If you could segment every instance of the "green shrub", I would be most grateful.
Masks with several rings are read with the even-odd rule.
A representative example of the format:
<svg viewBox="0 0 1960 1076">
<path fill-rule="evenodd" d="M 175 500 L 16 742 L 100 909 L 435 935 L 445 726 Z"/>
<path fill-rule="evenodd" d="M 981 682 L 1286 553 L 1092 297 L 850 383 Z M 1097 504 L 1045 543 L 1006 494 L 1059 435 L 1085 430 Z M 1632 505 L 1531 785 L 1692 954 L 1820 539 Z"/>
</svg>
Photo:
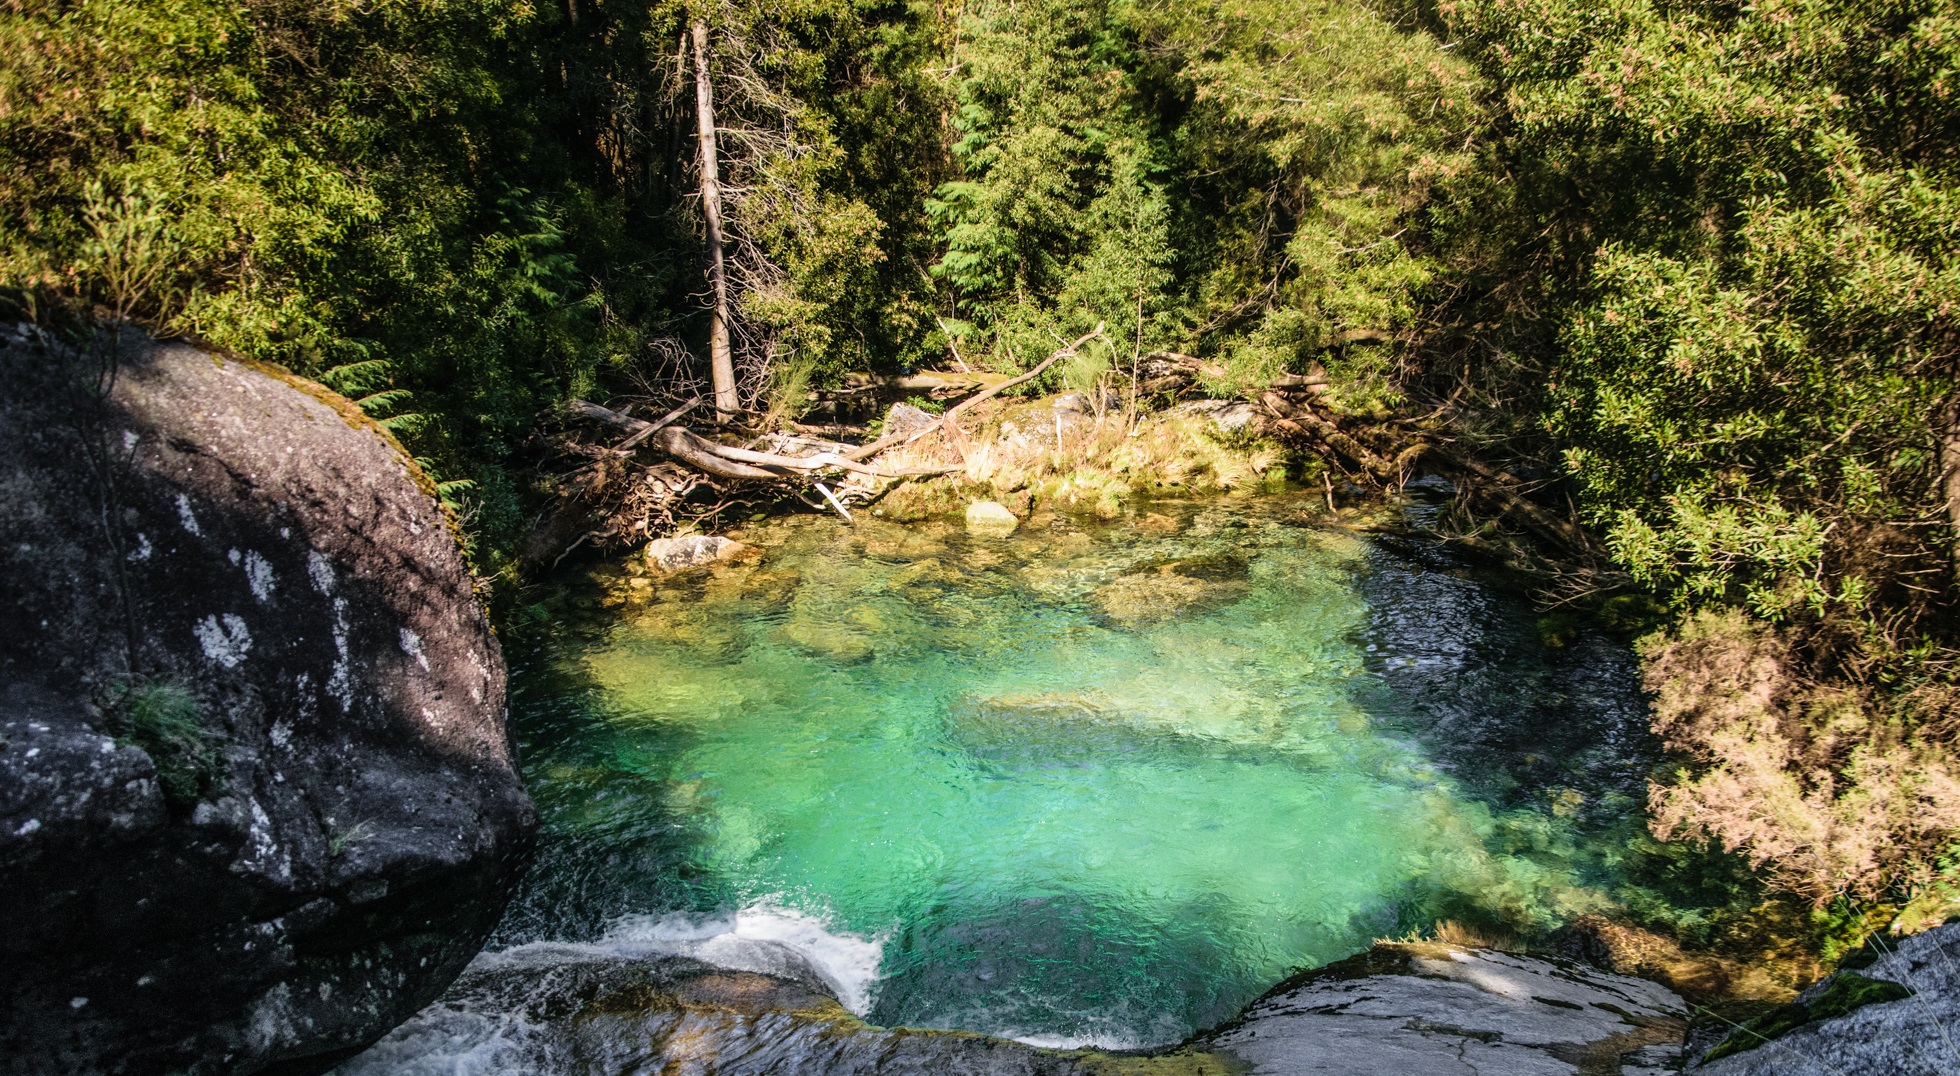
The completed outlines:
<svg viewBox="0 0 1960 1076">
<path fill-rule="evenodd" d="M 166 801 L 176 808 L 187 808 L 223 788 L 224 778 L 222 767 L 224 736 L 207 728 L 200 704 L 185 688 L 172 683 L 152 683 L 126 687 L 118 692 L 112 707 L 123 730 L 118 742 L 138 747 L 150 756 Z"/>
</svg>

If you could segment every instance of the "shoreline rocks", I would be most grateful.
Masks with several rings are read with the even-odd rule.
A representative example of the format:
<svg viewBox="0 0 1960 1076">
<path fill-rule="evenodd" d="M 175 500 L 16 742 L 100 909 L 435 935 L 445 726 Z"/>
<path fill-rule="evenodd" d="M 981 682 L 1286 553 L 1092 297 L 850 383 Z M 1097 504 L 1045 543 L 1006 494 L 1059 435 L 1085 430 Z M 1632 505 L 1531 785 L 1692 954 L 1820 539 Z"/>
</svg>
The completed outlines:
<svg viewBox="0 0 1960 1076">
<path fill-rule="evenodd" d="M 1664 1073 L 1678 1070 L 1687 1027 L 1684 1001 L 1661 985 L 1568 962 L 1439 943 L 1382 943 L 1355 957 L 1294 976 L 1251 1004 L 1227 1026 L 1195 1037 L 1193 1043 L 1241 1058 L 1252 1075 L 1310 1073 L 1331 1076 L 1407 1076 L 1467 1072 L 1485 1076 L 1534 1076 L 1558 1073 Z"/>
<path fill-rule="evenodd" d="M 744 544 L 725 537 L 713 536 L 688 535 L 656 539 L 648 543 L 644 550 L 647 566 L 654 571 L 666 573 L 713 564 L 739 555 L 745 548 Z"/>
<path fill-rule="evenodd" d="M 535 822 L 504 722 L 503 660 L 456 542 L 420 471 L 349 402 L 297 377 L 130 334 L 72 349 L 27 326 L 0 329 L 0 500 L 0 714 L 0 897 L 12 914 L 0 954 L 0 1071 L 81 1073 L 316 1073 L 360 1049 L 430 1001 L 477 952 L 528 853 Z"/>
<path fill-rule="evenodd" d="M 539 943 L 480 957 L 444 998 L 347 1067 L 352 1076 L 379 1076 L 411 1066 L 436 1042 L 450 1058 L 489 1028 L 521 1028 L 481 1040 L 483 1071 L 524 1071 L 543 1075 L 676 1070 L 710 1076 L 803 1072 L 840 1076 L 958 1072 L 1022 1076 L 1286 1076 L 1316 1074 L 1367 1076 L 1539 1076 L 1676 1072 L 1685 1028 L 1682 1001 L 1663 986 L 1570 963 L 1437 943 L 1384 943 L 1348 960 L 1296 975 L 1247 1007 L 1233 1021 L 1165 1048 L 1125 1051 L 1049 1048 L 967 1032 L 871 1027 L 841 1008 L 826 983 L 785 946 L 772 974 L 718 967 L 689 958 L 570 944 Z"/>
</svg>

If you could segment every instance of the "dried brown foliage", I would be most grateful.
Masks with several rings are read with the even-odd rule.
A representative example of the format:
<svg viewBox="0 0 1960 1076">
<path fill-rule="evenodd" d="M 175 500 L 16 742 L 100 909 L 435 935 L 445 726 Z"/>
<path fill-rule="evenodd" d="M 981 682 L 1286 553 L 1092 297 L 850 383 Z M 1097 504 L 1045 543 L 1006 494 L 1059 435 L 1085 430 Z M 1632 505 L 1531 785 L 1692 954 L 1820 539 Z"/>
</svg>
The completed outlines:
<svg viewBox="0 0 1960 1076">
<path fill-rule="evenodd" d="M 1893 698 L 1864 687 L 1811 680 L 1798 668 L 1798 646 L 1776 629 L 1734 610 L 1700 612 L 1674 630 L 1644 642 L 1646 687 L 1653 696 L 1654 727 L 1668 747 L 1692 761 L 1674 780 L 1651 785 L 1652 827 L 1658 837 L 1712 840 L 1747 857 L 1779 886 L 1821 902 L 1845 893 L 1871 899 L 1893 884 L 1925 883 L 1938 855 L 1960 832 L 1960 768 L 1950 750 L 1952 724 L 1960 723 L 1960 704 L 1951 688 L 1931 687 Z"/>
</svg>

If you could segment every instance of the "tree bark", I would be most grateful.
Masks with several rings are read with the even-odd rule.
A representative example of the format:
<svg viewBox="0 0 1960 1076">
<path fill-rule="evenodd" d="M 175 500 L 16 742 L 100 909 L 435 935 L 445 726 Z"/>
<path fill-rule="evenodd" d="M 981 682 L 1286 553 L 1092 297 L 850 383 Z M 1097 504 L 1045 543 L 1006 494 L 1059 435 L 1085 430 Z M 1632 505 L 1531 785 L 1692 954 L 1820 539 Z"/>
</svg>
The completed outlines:
<svg viewBox="0 0 1960 1076">
<path fill-rule="evenodd" d="M 732 361 L 728 313 L 728 290 L 725 260 L 721 192 L 719 183 L 717 145 L 708 50 L 708 28 L 704 20 L 696 20 L 690 28 L 694 47 L 700 187 L 707 234 L 707 271 L 713 298 L 709 332 L 711 371 L 716 412 L 724 421 L 732 418 L 740 409 Z"/>
<path fill-rule="evenodd" d="M 1950 522 L 1955 578 L 1960 582 L 1960 393 L 1956 393 L 1946 404 L 1941 415 L 1941 428 L 1936 431 L 1939 448 L 1939 460 L 1941 471 L 1940 492 L 1944 500 Z"/>
<path fill-rule="evenodd" d="M 833 468 L 884 478 L 915 477 L 950 473 L 962 467 L 882 468 L 867 466 L 850 457 L 831 452 L 799 457 L 753 451 L 711 442 L 687 429 L 668 425 L 699 401 L 691 401 L 652 424 L 587 401 L 574 399 L 567 407 L 574 413 L 632 434 L 613 451 L 649 440 L 656 447 L 679 460 L 718 478 L 779 480 L 787 473 L 808 472 Z"/>
</svg>

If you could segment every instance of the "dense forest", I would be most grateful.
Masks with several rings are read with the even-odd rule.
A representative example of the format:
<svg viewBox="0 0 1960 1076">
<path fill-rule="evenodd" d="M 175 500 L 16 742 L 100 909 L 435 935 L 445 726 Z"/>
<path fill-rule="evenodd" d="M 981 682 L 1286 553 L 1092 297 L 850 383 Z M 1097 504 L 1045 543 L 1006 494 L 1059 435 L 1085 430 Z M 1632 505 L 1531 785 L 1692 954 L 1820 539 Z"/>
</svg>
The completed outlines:
<svg viewBox="0 0 1960 1076">
<path fill-rule="evenodd" d="M 1960 7 L 1950 2 L 1575 0 L 962 0 L 565 0 L 537 6 L 488 0 L 12 0 L 0 13 L 0 286 L 18 316 L 128 319 L 307 374 L 346 394 L 411 448 L 465 520 L 481 572 L 507 574 L 533 498 L 529 439 L 574 397 L 677 399 L 710 383 L 712 354 L 725 345 L 741 408 L 780 422 L 847 375 L 963 362 L 1014 373 L 1100 323 L 1109 342 L 1052 371 L 1049 386 L 1084 385 L 1160 352 L 1194 356 L 1213 395 L 1246 393 L 1287 372 L 1326 371 L 1325 407 L 1352 417 L 1419 416 L 1461 450 L 1526 478 L 1536 503 L 1584 526 L 1600 556 L 1553 581 L 1546 600 L 1612 604 L 1642 637 L 1658 732 L 1683 762 L 1652 802 L 1663 835 L 1720 842 L 1817 903 L 1854 898 L 1924 917 L 1960 899 L 1960 649 Z M 699 129 L 711 99 L 720 191 L 704 202 Z"/>
</svg>

